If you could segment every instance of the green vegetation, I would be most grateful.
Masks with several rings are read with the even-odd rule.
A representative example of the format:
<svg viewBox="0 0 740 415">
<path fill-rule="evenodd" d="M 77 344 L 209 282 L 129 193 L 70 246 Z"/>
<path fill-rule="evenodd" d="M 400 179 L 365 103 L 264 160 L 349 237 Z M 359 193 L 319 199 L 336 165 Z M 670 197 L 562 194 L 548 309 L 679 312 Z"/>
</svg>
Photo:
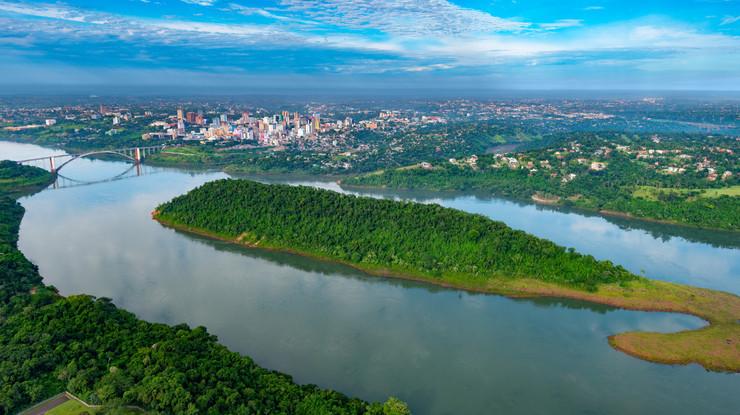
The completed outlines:
<svg viewBox="0 0 740 415">
<path fill-rule="evenodd" d="M 229 147 L 218 147 L 214 144 L 185 146 L 168 149 L 160 153 L 155 154 L 149 157 L 146 162 L 153 165 L 163 166 L 199 168 L 219 168 L 231 172 L 249 173 L 260 172 L 267 172 L 278 173 L 285 172 L 322 173 L 319 163 L 327 158 L 319 158 L 313 155 L 304 155 L 294 152 L 277 152 L 263 148 L 234 149 Z"/>
<path fill-rule="evenodd" d="M 46 412 L 47 415 L 130 415 L 147 414 L 147 412 L 133 407 L 109 406 L 88 406 L 75 399 L 70 399 L 54 407 Z M 20 415 L 24 415 L 27 413 L 33 413 L 34 407 L 19 414 Z"/>
<path fill-rule="evenodd" d="M 136 405 L 156 413 L 177 414 L 404 414 L 408 412 L 404 404 L 392 399 L 385 404 L 371 404 L 311 385 L 296 385 L 289 376 L 259 367 L 251 359 L 229 351 L 202 327 L 172 326 L 145 322 L 114 306 L 109 299 L 84 296 L 60 297 L 52 287 L 44 286 L 36 267 L 25 258 L 17 248 L 18 229 L 24 210 L 17 202 L 3 193 L 0 197 L 0 380 L 0 414 L 12 413 L 66 390 L 76 394 L 90 404 L 104 404 L 111 407 Z M 29 168 L 3 163 L 1 179 L 23 184 L 41 172 L 30 173 Z"/>
<path fill-rule="evenodd" d="M 16 131 L 0 130 L 0 139 L 25 143 L 32 143 L 37 145 L 64 149 L 70 152 L 75 152 L 108 148 L 119 148 L 152 145 L 141 139 L 141 134 L 147 130 L 147 123 L 152 120 L 145 118 L 133 120 L 125 125 L 112 126 L 112 117 L 104 117 L 96 120 L 73 121 L 61 120 L 55 125 Z M 43 125 L 43 120 L 36 120 Z"/>
<path fill-rule="evenodd" d="M 26 166 L 20 166 L 16 163 L 11 161 L 4 161 L 0 160 L 0 195 L 10 196 L 31 193 L 40 190 L 44 187 L 49 185 L 52 179 L 53 175 L 45 170 Z"/>
<path fill-rule="evenodd" d="M 81 403 L 75 400 L 69 400 L 64 403 L 54 408 L 46 413 L 48 415 L 94 415 L 104 413 L 103 411 L 98 411 L 97 409 L 89 408 Z M 127 412 L 130 413 L 135 413 L 133 412 Z"/>
<path fill-rule="evenodd" d="M 638 186 L 633 193 L 634 197 L 652 201 L 656 201 L 665 200 L 675 196 L 689 198 L 693 200 L 701 198 L 708 198 L 715 199 L 723 196 L 734 197 L 740 196 L 740 184 L 723 188 L 706 188 L 700 189 L 678 188 L 659 188 L 652 186 Z"/>
<path fill-rule="evenodd" d="M 614 347 L 639 357 L 659 362 L 684 363 L 696 362 L 711 370 L 740 371 L 740 297 L 726 293 L 641 278 L 607 261 L 600 261 L 508 227 L 484 217 L 438 206 L 359 197 L 306 187 L 261 184 L 244 180 L 222 180 L 208 183 L 157 208 L 153 216 L 164 224 L 180 229 L 251 246 L 290 251 L 346 263 L 375 274 L 413 279 L 451 287 L 517 296 L 531 295 L 573 298 L 630 309 L 680 312 L 700 316 L 712 324 L 704 329 L 681 333 L 625 333 L 614 336 L 609 340 Z M 647 343 L 651 345 L 643 350 L 632 346 Z"/>
<path fill-rule="evenodd" d="M 394 272 L 444 279 L 462 277 L 484 280 L 496 277 L 518 278 L 527 277 L 594 291 L 599 284 L 633 281 L 638 278 L 621 267 L 567 250 L 548 241 L 531 236 L 484 217 L 434 205 L 406 203 L 344 195 L 329 191 L 283 185 L 265 185 L 250 181 L 222 180 L 207 184 L 158 208 L 157 218 L 163 221 L 209 231 L 223 237 L 259 246 L 296 250 L 376 269 L 387 269 Z"/>
<path fill-rule="evenodd" d="M 70 400 L 54 408 L 46 413 L 48 415 L 81 415 L 86 413 L 89 414 L 96 414 L 97 411 L 89 408 L 79 402 L 75 400 Z"/>
<path fill-rule="evenodd" d="M 390 169 L 343 180 L 343 185 L 356 186 L 488 192 L 506 197 L 560 205 L 712 229 L 740 231 L 740 201 L 738 171 L 738 158 L 733 156 L 740 148 L 734 139 L 717 138 L 695 141 L 689 137 L 656 143 L 641 136 L 627 137 L 620 135 L 602 136 L 581 134 L 576 141 L 551 145 L 546 148 L 504 155 L 489 155 L 439 163 L 430 168 L 422 167 Z"/>
<path fill-rule="evenodd" d="M 542 136 L 525 134 L 518 128 L 509 128 L 489 123 L 462 122 L 450 124 L 416 126 L 412 128 L 391 128 L 387 130 L 358 130 L 344 134 L 323 136 L 326 142 L 316 141 L 299 145 L 290 143 L 277 147 L 263 147 L 254 142 L 239 142 L 231 141 L 196 144 L 191 142 L 148 157 L 146 163 L 163 166 L 219 168 L 229 173 L 286 173 L 347 175 L 368 172 L 389 166 L 400 166 L 425 160 L 441 161 L 451 155 L 461 155 L 473 152 L 484 152 L 492 146 L 513 141 L 520 142 L 536 142 Z"/>
</svg>

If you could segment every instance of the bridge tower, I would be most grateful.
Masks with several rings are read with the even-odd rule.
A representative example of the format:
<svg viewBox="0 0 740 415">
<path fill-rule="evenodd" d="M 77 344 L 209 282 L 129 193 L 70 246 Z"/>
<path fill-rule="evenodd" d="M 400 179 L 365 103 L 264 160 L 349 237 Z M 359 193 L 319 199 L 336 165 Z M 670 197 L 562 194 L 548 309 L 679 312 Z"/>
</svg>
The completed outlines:
<svg viewBox="0 0 740 415">
<path fill-rule="evenodd" d="M 140 148 L 137 147 L 135 150 L 135 160 L 136 164 L 139 164 L 141 161 L 141 152 Z"/>
<path fill-rule="evenodd" d="M 57 172 L 56 171 L 55 161 L 53 156 L 52 156 L 50 157 L 49 158 L 50 168 L 50 172 L 53 173 Z"/>
</svg>

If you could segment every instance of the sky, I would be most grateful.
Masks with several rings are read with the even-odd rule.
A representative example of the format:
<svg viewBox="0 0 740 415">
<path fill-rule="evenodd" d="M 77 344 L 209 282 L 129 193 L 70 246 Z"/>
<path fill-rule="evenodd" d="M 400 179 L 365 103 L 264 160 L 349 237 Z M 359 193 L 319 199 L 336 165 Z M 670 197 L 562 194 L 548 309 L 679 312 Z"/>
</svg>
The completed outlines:
<svg viewBox="0 0 740 415">
<path fill-rule="evenodd" d="M 265 90 L 304 91 L 354 89 L 406 90 L 411 88 L 453 90 L 565 89 L 572 90 L 740 90 L 740 0 L 325 0 L 109 0 L 72 0 L 49 2 L 0 0 L 0 92 L 26 87 L 77 86 L 167 88 L 187 90 L 232 89 L 236 91 Z"/>
</svg>

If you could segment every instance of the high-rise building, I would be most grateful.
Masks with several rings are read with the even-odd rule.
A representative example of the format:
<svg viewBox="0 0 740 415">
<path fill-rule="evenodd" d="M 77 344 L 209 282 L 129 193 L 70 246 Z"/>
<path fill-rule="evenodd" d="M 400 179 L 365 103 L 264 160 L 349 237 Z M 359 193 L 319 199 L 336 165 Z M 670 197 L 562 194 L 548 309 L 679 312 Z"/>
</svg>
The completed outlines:
<svg viewBox="0 0 740 415">
<path fill-rule="evenodd" d="M 319 114 L 315 114 L 313 120 L 313 128 L 314 132 L 318 134 L 320 130 L 320 116 Z"/>
<path fill-rule="evenodd" d="M 294 112 L 293 116 L 294 120 L 293 121 L 295 130 L 300 128 L 300 116 L 298 112 Z"/>
<path fill-rule="evenodd" d="M 179 121 L 183 121 L 184 117 L 183 116 L 183 112 L 182 108 L 178 108 L 177 113 L 177 120 Z"/>
<path fill-rule="evenodd" d="M 197 114 L 193 112 L 187 112 L 186 115 L 186 121 L 190 124 L 196 124 L 196 122 Z"/>
<path fill-rule="evenodd" d="M 221 122 L 226 123 L 228 121 L 227 114 L 221 114 L 220 118 Z"/>
</svg>

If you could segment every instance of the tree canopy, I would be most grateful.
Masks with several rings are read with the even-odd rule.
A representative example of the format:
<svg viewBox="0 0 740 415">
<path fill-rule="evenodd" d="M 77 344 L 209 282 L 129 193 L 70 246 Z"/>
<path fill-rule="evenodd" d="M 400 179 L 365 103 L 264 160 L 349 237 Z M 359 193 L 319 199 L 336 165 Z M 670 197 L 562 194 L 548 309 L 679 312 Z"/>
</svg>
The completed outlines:
<svg viewBox="0 0 740 415">
<path fill-rule="evenodd" d="M 287 375 L 262 368 L 249 358 L 230 351 L 203 327 L 191 328 L 184 324 L 173 326 L 146 322 L 117 307 L 108 299 L 83 295 L 64 298 L 52 288 L 44 285 L 36 267 L 17 248 L 18 228 L 25 210 L 3 190 L 0 194 L 0 414 L 12 414 L 34 403 L 67 390 L 90 403 L 110 406 L 137 405 L 153 413 L 172 414 L 276 414 L 321 415 L 337 414 L 404 415 L 409 413 L 405 404 L 393 398 L 384 404 L 370 403 L 311 385 L 298 385 Z M 44 176 L 44 172 L 3 161 L 0 165 L 0 178 L 22 183 L 24 179 Z"/>
<path fill-rule="evenodd" d="M 304 186 L 267 185 L 245 180 L 222 180 L 208 183 L 157 208 L 157 217 L 167 223 L 193 228 L 253 245 L 292 250 L 351 263 L 370 270 L 385 269 L 405 274 L 430 276 L 436 278 L 463 278 L 480 281 L 493 278 L 532 278 L 586 290 L 595 290 L 599 284 L 625 282 L 639 278 L 621 267 L 580 254 L 543 239 L 510 228 L 503 223 L 485 217 L 431 204 L 412 203 L 353 196 Z"/>
</svg>

